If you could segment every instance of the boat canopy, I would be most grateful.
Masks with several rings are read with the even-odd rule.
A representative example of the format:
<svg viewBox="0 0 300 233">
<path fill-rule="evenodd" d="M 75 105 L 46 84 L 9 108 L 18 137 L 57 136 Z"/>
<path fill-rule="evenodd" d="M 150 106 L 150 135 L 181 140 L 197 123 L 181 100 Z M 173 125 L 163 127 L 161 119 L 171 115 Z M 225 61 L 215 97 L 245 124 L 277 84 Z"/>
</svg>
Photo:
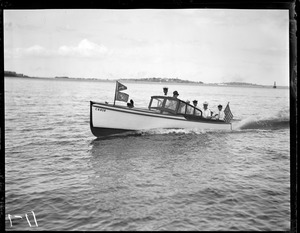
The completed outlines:
<svg viewBox="0 0 300 233">
<path fill-rule="evenodd" d="M 202 111 L 194 106 L 186 102 L 174 97 L 166 96 L 152 96 L 148 107 L 150 111 L 151 110 L 159 111 L 160 113 L 176 115 L 194 116 L 198 116 L 202 117 Z"/>
</svg>

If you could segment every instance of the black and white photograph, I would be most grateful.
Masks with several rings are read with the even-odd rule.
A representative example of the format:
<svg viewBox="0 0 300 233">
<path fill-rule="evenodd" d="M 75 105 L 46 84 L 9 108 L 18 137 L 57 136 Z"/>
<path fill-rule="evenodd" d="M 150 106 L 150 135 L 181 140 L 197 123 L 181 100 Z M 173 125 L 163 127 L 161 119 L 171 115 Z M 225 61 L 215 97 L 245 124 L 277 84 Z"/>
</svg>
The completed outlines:
<svg viewBox="0 0 300 233">
<path fill-rule="evenodd" d="M 278 231 L 293 232 L 293 180 L 291 169 L 294 125 L 290 123 L 291 111 L 295 112 L 296 84 L 295 44 L 291 43 L 295 36 L 296 27 L 289 8 L 207 8 L 164 8 L 30 9 L 3 9 L 3 47 L 4 53 L 3 104 L 4 124 L 1 147 L 5 152 L 4 162 L 5 177 L 4 230 L 9 231 L 237 231 Z"/>
</svg>

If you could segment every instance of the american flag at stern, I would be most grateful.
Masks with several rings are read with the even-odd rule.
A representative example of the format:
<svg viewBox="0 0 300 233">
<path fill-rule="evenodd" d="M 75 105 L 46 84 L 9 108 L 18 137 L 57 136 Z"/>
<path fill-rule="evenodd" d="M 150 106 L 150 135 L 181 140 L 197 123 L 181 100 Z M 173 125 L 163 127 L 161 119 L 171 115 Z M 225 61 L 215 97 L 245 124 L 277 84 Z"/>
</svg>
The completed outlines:
<svg viewBox="0 0 300 233">
<path fill-rule="evenodd" d="M 229 105 L 229 101 L 228 103 L 225 109 L 224 108 L 224 113 L 225 115 L 224 120 L 226 123 L 230 123 L 231 119 L 232 121 L 233 115 L 231 111 Z"/>
</svg>

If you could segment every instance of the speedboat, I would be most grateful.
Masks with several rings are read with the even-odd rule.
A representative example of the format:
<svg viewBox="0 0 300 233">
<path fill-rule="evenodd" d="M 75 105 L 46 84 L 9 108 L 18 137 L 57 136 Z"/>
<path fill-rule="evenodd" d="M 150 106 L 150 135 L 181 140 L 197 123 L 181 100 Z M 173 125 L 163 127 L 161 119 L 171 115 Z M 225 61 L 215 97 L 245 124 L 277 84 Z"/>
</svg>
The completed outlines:
<svg viewBox="0 0 300 233">
<path fill-rule="evenodd" d="M 91 131 L 94 136 L 99 138 L 114 135 L 116 135 L 131 131 L 141 131 L 159 129 L 183 129 L 218 130 L 232 130 L 232 126 L 230 122 L 232 115 L 228 104 L 224 110 L 225 116 L 225 120 L 206 119 L 202 115 L 202 110 L 192 105 L 187 102 L 177 98 L 165 95 L 159 95 L 157 96 L 151 96 L 148 108 L 138 108 L 128 105 L 129 106 L 124 106 L 113 104 L 90 101 L 90 125 Z M 229 109 L 230 117 L 228 121 L 228 110 L 225 112 L 226 109 Z M 118 90 L 114 96 L 118 96 Z"/>
</svg>

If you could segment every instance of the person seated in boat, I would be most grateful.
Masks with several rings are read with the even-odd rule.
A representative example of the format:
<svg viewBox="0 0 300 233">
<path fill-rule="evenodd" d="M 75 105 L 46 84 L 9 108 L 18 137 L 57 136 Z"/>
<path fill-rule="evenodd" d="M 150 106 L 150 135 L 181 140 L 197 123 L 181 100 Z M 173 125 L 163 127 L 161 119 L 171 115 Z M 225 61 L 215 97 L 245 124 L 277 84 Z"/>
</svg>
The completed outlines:
<svg viewBox="0 0 300 233">
<path fill-rule="evenodd" d="M 178 98 L 179 94 L 176 90 L 175 92 L 174 90 L 173 95 L 174 98 Z"/>
<path fill-rule="evenodd" d="M 195 109 L 195 115 L 197 116 L 201 115 L 201 112 Z M 196 109 L 198 102 L 197 100 L 193 100 L 193 104 Z"/>
<path fill-rule="evenodd" d="M 191 114 L 192 111 L 189 107 L 190 101 L 188 100 L 184 101 L 186 102 L 182 101 L 184 102 L 180 102 L 178 113 L 185 114 Z"/>
<path fill-rule="evenodd" d="M 186 106 L 187 106 L 185 102 L 179 102 L 179 104 L 178 113 L 183 114 L 185 114 L 186 110 Z"/>
<path fill-rule="evenodd" d="M 219 120 L 224 120 L 224 112 L 222 110 L 222 105 L 218 105 L 218 108 L 217 113 L 215 113 L 212 118 L 212 119 Z"/>
<path fill-rule="evenodd" d="M 212 112 L 208 107 L 208 103 L 206 100 L 203 104 L 202 116 L 207 119 L 211 119 L 212 117 Z"/>
<path fill-rule="evenodd" d="M 190 104 L 190 102 L 188 99 L 186 102 L 188 105 L 187 104 L 186 114 L 192 115 L 193 114 L 193 110 L 195 110 L 188 104 Z"/>
<path fill-rule="evenodd" d="M 177 106 L 178 101 L 177 100 L 167 99 L 165 106 L 166 109 L 169 109 L 175 111 Z M 180 94 L 176 91 L 173 92 L 173 97 L 177 99 L 177 98 L 179 95 Z M 166 113 L 168 112 L 163 112 Z"/>
<path fill-rule="evenodd" d="M 199 101 L 195 100 L 193 102 L 194 107 L 196 107 L 198 102 Z"/>
<path fill-rule="evenodd" d="M 130 101 L 130 103 L 127 103 L 127 105 L 129 108 L 133 108 L 134 106 L 134 102 L 131 98 Z"/>
</svg>

